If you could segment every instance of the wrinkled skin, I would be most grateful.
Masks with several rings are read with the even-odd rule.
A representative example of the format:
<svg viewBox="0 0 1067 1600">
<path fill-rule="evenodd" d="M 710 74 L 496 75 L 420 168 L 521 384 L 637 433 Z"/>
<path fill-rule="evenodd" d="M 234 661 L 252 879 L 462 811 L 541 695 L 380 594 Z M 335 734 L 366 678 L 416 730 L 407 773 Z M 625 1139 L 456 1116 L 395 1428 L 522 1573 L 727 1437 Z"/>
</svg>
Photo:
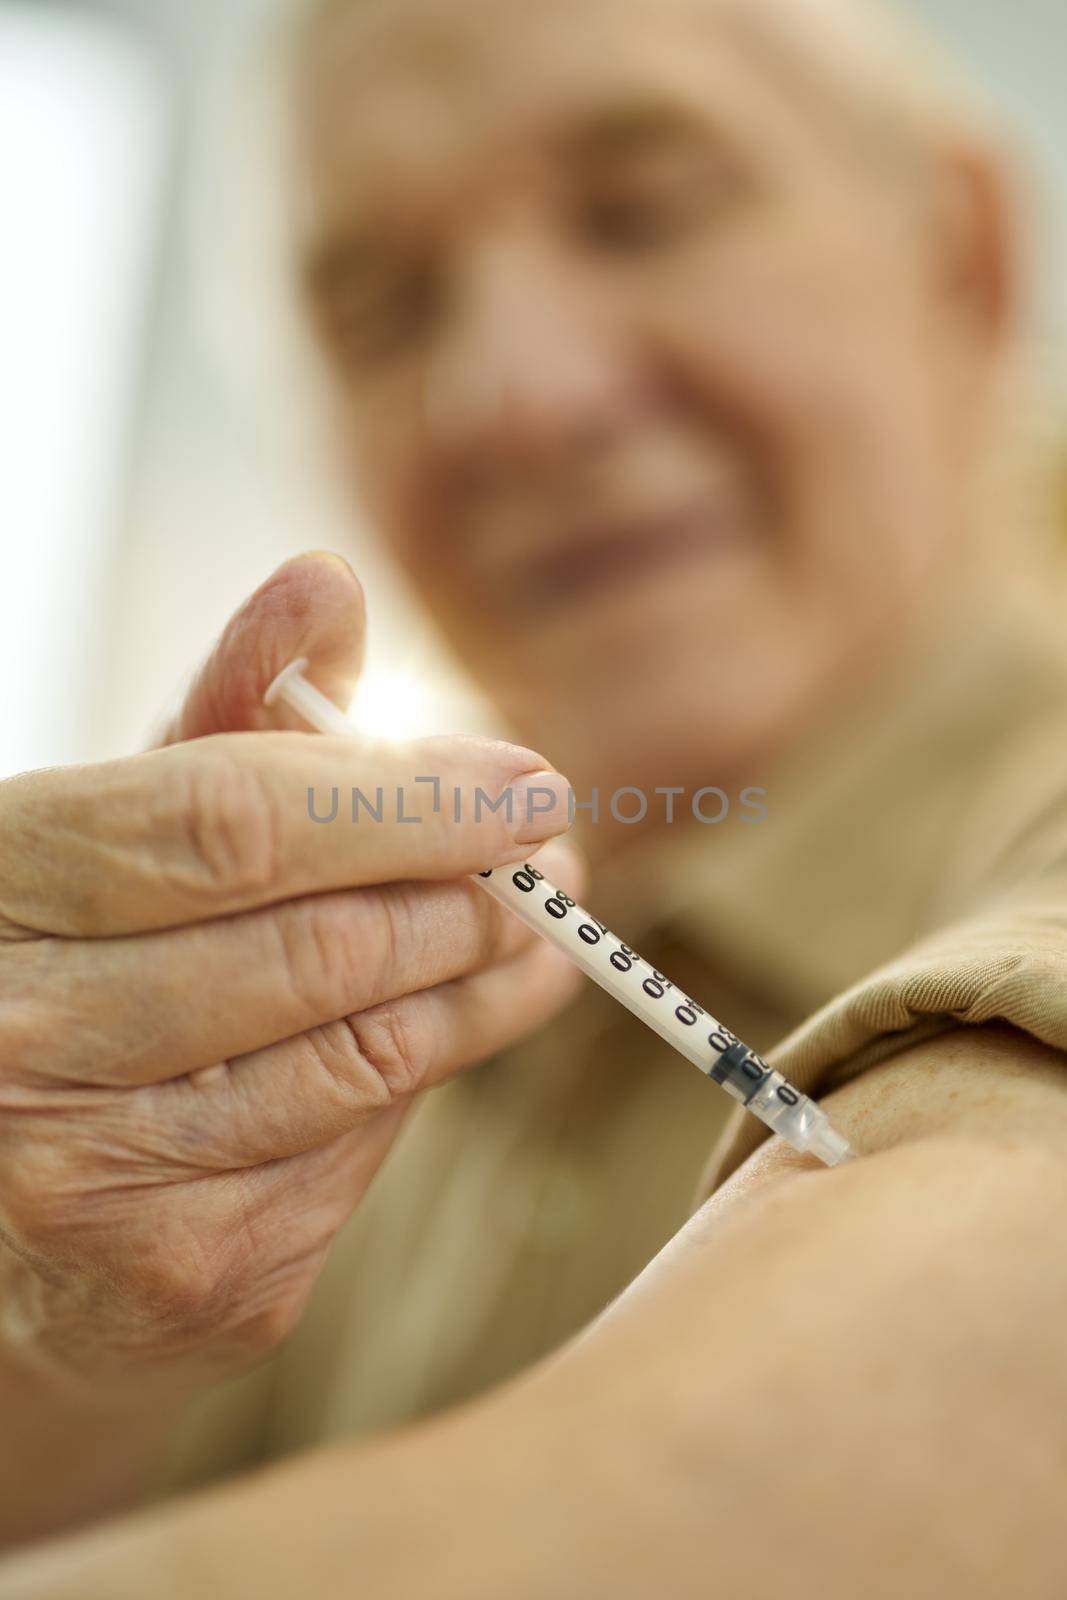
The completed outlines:
<svg viewBox="0 0 1067 1600">
<path fill-rule="evenodd" d="M 355 491 L 454 650 L 521 727 L 583 788 L 744 780 L 843 696 L 858 695 L 927 595 L 945 581 L 969 516 L 968 475 L 985 442 L 986 406 L 1004 309 L 1007 272 L 995 177 L 986 159 L 961 148 L 917 151 L 903 133 L 878 137 L 798 72 L 791 81 L 759 32 L 728 8 L 685 0 L 552 0 L 534 7 L 517 0 L 368 0 L 333 9 L 307 47 L 297 113 L 302 155 L 299 226 L 308 300 L 333 375 L 335 433 Z"/>
<path fill-rule="evenodd" d="M 272 1350 L 296 1324 L 337 1227 L 352 1213 L 417 1092 L 498 1048 L 549 1015 L 575 988 L 569 965 L 484 895 L 464 875 L 538 849 L 518 803 L 476 822 L 430 811 L 427 789 L 413 778 L 433 771 L 471 795 L 476 784 L 492 794 L 545 767 L 535 752 L 485 739 L 431 739 L 392 748 L 269 728 L 262 690 L 290 655 L 312 648 L 322 684 L 334 690 L 358 668 L 363 600 L 341 561 L 311 558 L 288 564 L 238 614 L 160 749 L 127 760 L 30 773 L 0 784 L 0 1349 L 78 1392 L 165 1395 L 217 1378 Z M 404 784 L 413 816 L 427 795 L 422 824 L 314 827 L 306 813 L 306 790 L 335 784 Z M 566 828 L 566 804 L 533 822 L 541 838 Z M 576 872 L 565 850 L 554 866 Z"/>
</svg>

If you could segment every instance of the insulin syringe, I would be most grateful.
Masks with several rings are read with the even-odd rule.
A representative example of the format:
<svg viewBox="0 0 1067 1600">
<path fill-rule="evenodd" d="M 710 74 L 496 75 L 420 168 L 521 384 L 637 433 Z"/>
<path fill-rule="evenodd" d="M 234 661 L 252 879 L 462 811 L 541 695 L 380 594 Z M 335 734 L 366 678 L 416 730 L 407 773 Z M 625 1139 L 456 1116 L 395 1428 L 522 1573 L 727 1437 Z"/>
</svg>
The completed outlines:
<svg viewBox="0 0 1067 1600">
<path fill-rule="evenodd" d="M 514 863 L 474 875 L 471 879 L 577 964 L 584 972 L 794 1148 L 833 1167 L 853 1158 L 854 1152 L 821 1109 L 725 1027 L 566 894 L 547 881 L 534 863 Z M 305 677 L 306 659 L 300 657 L 275 678 L 263 699 L 269 705 L 281 699 L 320 732 L 352 736 L 356 730 L 346 715 Z"/>
</svg>

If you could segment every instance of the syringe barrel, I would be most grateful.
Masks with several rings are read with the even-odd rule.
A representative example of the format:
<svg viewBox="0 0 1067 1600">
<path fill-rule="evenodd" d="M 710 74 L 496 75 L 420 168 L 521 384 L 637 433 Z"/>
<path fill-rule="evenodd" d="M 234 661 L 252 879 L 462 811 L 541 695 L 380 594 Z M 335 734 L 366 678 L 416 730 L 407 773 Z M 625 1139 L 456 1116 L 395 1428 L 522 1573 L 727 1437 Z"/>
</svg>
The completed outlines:
<svg viewBox="0 0 1067 1600">
<path fill-rule="evenodd" d="M 799 1152 L 816 1155 L 831 1166 L 849 1157 L 848 1142 L 835 1132 L 820 1108 L 725 1026 L 685 994 L 576 902 L 546 879 L 533 861 L 482 872 L 474 880 L 535 930 L 569 955 L 588 975 Z"/>
<path fill-rule="evenodd" d="M 537 867 L 528 861 L 475 874 L 477 883 L 558 948 L 607 991 L 796 1149 L 834 1165 L 851 1158 L 851 1149 L 820 1108 L 732 1033 L 567 895 L 547 881 Z M 305 678 L 306 659 L 298 659 L 280 672 L 263 697 L 268 706 L 280 698 L 320 732 L 348 734 L 353 731 L 344 713 Z"/>
</svg>

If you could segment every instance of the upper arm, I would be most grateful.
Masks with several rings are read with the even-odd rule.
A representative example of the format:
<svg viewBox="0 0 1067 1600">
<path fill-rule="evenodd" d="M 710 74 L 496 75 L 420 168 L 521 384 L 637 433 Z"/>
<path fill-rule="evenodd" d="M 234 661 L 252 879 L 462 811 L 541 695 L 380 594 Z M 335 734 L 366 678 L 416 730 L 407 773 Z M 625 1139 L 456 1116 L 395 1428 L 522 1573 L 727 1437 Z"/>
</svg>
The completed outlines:
<svg viewBox="0 0 1067 1600">
<path fill-rule="evenodd" d="M 832 1172 L 765 1144 L 602 1318 L 557 1358 L 479 1402 L 398 1437 L 301 1457 L 267 1475 L 83 1540 L 0 1575 L 0 1594 L 13 1600 L 140 1596 L 147 1588 L 186 1600 L 205 1573 L 236 1597 L 289 1594 L 297 1565 L 304 1588 L 330 1599 L 351 1593 L 353 1562 L 374 1593 L 497 1594 L 609 1594 L 616 1600 L 701 1600 L 710 1593 L 793 1600 L 943 1600 L 1060 1599 L 1063 1593 L 1062 1484 L 1067 1451 L 1067 1256 L 1060 1237 L 1067 1210 L 1067 1083 L 1060 1055 L 1007 1029 L 968 1030 L 925 1043 L 834 1094 L 833 1115 L 867 1155 Z"/>
<path fill-rule="evenodd" d="M 1060 1595 L 1067 1562 L 1059 1529 L 1067 1435 L 1067 1255 L 1061 1241 L 1067 1206 L 1067 1074 L 1060 1054 L 1008 1029 L 963 1031 L 927 1042 L 848 1085 L 832 1096 L 834 1119 L 865 1155 L 831 1172 L 769 1142 L 745 1164 L 572 1352 L 574 1401 L 592 1412 L 614 1458 L 627 1462 L 635 1518 L 647 1535 L 662 1522 L 692 1561 L 708 1527 L 708 1571 L 726 1592 L 842 1600 L 856 1595 Z M 679 1579 L 671 1595 L 701 1594 Z"/>
<path fill-rule="evenodd" d="M 1007 1025 L 962 1028 L 940 1034 L 894 1056 L 820 1100 L 862 1158 L 917 1141 L 937 1138 L 983 1140 L 1013 1148 L 1031 1144 L 1036 1148 L 1061 1150 L 1067 1158 L 1067 1055 Z M 766 1141 L 711 1199 L 712 1211 L 720 1215 L 813 1164 L 777 1140 Z"/>
</svg>

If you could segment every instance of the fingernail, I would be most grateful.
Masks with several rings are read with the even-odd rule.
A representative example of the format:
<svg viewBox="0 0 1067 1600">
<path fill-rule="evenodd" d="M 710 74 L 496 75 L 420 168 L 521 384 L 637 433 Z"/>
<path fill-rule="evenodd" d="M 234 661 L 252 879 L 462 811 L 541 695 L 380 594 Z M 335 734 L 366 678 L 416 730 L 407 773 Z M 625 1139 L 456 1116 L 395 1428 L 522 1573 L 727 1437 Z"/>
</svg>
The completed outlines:
<svg viewBox="0 0 1067 1600">
<path fill-rule="evenodd" d="M 524 775 L 512 783 L 512 836 L 517 844 L 524 845 L 543 841 L 567 831 L 571 825 L 571 787 L 567 779 L 558 773 L 545 770 Z"/>
</svg>

